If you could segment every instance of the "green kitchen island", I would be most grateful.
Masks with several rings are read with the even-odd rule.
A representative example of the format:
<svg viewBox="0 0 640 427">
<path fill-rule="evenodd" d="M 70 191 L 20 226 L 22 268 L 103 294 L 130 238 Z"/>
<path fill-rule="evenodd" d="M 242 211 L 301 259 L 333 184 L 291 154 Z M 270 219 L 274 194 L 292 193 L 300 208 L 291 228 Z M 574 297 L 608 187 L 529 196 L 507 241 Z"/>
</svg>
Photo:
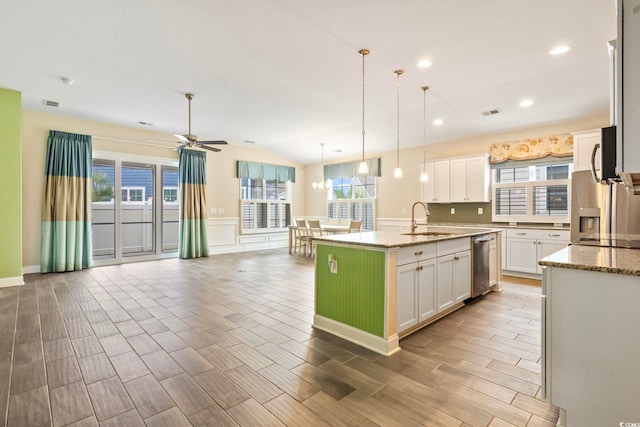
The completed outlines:
<svg viewBox="0 0 640 427">
<path fill-rule="evenodd" d="M 400 350 L 399 339 L 462 307 L 471 294 L 471 240 L 473 236 L 488 235 L 493 246 L 490 267 L 493 277 L 500 277 L 500 230 L 464 227 L 422 227 L 412 234 L 398 229 L 314 237 L 316 247 L 314 327 L 343 338 L 384 355 L 390 355 Z"/>
</svg>

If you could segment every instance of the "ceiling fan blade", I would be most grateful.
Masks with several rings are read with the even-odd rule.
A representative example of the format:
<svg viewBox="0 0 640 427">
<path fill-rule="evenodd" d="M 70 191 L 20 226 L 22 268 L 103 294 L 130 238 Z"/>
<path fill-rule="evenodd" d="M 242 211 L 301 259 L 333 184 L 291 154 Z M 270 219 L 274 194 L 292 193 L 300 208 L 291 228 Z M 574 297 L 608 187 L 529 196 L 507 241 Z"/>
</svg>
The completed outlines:
<svg viewBox="0 0 640 427">
<path fill-rule="evenodd" d="M 213 147 L 211 147 L 206 145 L 202 145 L 199 142 L 194 145 L 200 148 L 215 152 L 220 152 L 221 150 L 221 149 Z"/>
<path fill-rule="evenodd" d="M 225 141 L 223 140 L 212 140 L 208 141 L 198 141 L 198 144 L 215 145 L 225 145 L 229 144 Z"/>
<path fill-rule="evenodd" d="M 189 141 L 186 136 L 177 134 L 174 134 L 174 136 L 175 136 L 179 139 L 180 139 L 181 142 L 187 142 Z"/>
</svg>

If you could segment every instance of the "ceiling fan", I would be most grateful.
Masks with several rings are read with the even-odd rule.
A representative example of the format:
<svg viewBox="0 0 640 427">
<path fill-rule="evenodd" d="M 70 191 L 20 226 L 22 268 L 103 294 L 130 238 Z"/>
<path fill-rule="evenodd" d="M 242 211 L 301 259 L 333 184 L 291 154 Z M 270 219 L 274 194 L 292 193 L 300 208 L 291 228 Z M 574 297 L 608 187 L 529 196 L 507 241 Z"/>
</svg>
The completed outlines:
<svg viewBox="0 0 640 427">
<path fill-rule="evenodd" d="M 188 100 L 189 109 L 188 126 L 188 133 L 183 135 L 177 134 L 173 134 L 181 141 L 174 141 L 182 145 L 176 148 L 175 150 L 180 150 L 187 147 L 191 148 L 194 147 L 205 149 L 211 151 L 218 152 L 222 150 L 210 145 L 227 145 L 227 141 L 221 140 L 199 141 L 197 136 L 191 133 L 191 102 L 194 96 L 192 93 L 186 93 L 185 96 Z"/>
</svg>

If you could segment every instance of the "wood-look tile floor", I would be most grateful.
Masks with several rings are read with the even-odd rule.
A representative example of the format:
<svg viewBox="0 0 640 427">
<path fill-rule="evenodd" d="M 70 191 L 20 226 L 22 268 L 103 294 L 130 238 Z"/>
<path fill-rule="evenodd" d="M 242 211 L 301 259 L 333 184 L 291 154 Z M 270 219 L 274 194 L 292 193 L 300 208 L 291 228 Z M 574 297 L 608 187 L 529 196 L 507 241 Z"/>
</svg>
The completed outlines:
<svg viewBox="0 0 640 427">
<path fill-rule="evenodd" d="M 196 260 L 168 260 L 95 268 L 67 274 L 27 275 L 25 286 L 0 289 L 0 412 L 9 426 L 172 426 L 205 425 L 228 426 L 404 426 L 553 426 L 558 416 L 557 409 L 540 400 L 540 288 L 506 283 L 503 292 L 490 294 L 401 341 L 402 352 L 386 358 L 313 328 L 313 261 L 278 249 L 258 252 L 218 255 Z"/>
</svg>

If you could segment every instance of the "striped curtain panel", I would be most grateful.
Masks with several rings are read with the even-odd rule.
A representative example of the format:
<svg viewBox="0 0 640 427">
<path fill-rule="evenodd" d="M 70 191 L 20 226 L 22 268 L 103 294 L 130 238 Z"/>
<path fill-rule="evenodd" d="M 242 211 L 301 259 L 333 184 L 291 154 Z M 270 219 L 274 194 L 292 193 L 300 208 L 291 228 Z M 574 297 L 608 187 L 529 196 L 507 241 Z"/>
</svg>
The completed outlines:
<svg viewBox="0 0 640 427">
<path fill-rule="evenodd" d="M 92 266 L 91 209 L 92 142 L 91 136 L 55 131 L 49 131 L 45 169 L 45 189 L 41 229 L 41 272 L 60 272 L 80 270 Z"/>
<path fill-rule="evenodd" d="M 179 165 L 180 220 L 179 229 L 179 258 L 195 258 L 208 256 L 206 202 L 206 152 L 184 149 L 180 150 Z"/>
</svg>

